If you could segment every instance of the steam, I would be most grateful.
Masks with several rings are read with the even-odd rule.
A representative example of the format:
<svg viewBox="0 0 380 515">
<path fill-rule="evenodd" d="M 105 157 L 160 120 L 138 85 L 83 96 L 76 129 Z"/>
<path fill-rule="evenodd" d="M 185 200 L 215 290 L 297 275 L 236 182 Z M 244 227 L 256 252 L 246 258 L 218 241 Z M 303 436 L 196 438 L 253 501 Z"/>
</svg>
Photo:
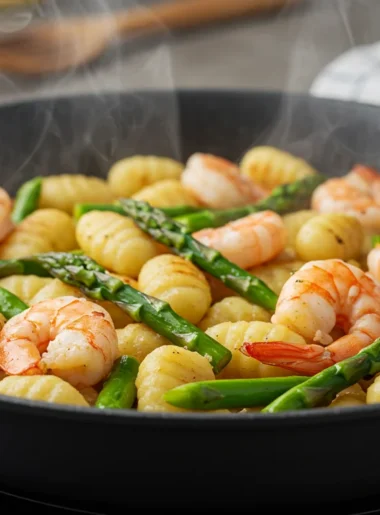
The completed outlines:
<svg viewBox="0 0 380 515">
<path fill-rule="evenodd" d="M 288 56 L 286 79 L 284 85 L 284 95 L 276 116 L 276 121 L 266 133 L 261 134 L 252 142 L 252 146 L 262 144 L 277 146 L 309 161 L 319 167 L 320 163 L 324 164 L 323 172 L 337 175 L 347 173 L 347 167 L 366 158 L 368 163 L 376 163 L 379 159 L 378 141 L 380 136 L 380 119 L 377 125 L 371 123 L 371 132 L 357 133 L 355 137 L 349 139 L 353 141 L 354 145 L 347 145 L 346 132 L 348 125 L 352 125 L 352 112 L 355 112 L 355 103 L 352 107 L 350 116 L 343 104 L 342 109 L 334 107 L 322 109 L 311 107 L 306 103 L 300 106 L 298 99 L 291 94 L 304 94 L 310 87 L 310 70 L 314 70 L 317 76 L 330 62 L 351 47 L 355 47 L 358 43 L 352 24 L 353 12 L 359 18 L 365 10 L 363 5 L 360 9 L 360 0 L 321 0 L 316 2 L 307 2 L 307 7 L 300 12 L 304 23 L 291 24 L 291 30 L 298 26 L 298 31 L 293 34 L 294 41 Z M 358 125 L 363 116 L 362 105 L 357 105 Z M 329 34 L 334 34 L 335 47 L 333 51 L 329 45 Z M 335 156 L 324 156 L 324 149 L 328 152 L 334 152 Z M 287 16 L 283 11 L 279 16 Z M 297 12 L 293 15 L 297 19 Z M 363 122 L 364 127 L 369 125 Z M 299 112 L 304 108 L 304 113 Z M 303 119 L 305 123 L 299 123 Z"/>
<path fill-rule="evenodd" d="M 96 61 L 66 72 L 43 77 L 27 78 L 4 73 L 0 74 L 0 89 L 3 103 L 43 99 L 43 104 L 37 105 L 33 114 L 34 120 L 40 128 L 40 134 L 33 136 L 34 144 L 27 157 L 19 163 L 3 186 L 12 190 L 32 175 L 69 172 L 106 175 L 111 164 L 118 159 L 134 153 L 134 149 L 149 148 L 152 137 L 152 126 L 159 127 L 156 148 L 161 144 L 164 153 L 179 160 L 180 156 L 178 109 L 170 52 L 171 35 L 164 27 L 160 27 L 159 35 L 151 42 L 142 45 L 140 41 L 115 40 L 113 47 Z M 84 16 L 94 14 L 113 14 L 120 10 L 149 6 L 138 1 L 74 0 L 66 2 L 55 0 L 38 6 L 31 0 L 30 4 L 18 9 L 0 11 L 0 34 L 13 31 L 20 31 L 35 23 L 52 20 L 57 21 L 65 19 L 67 15 Z M 167 94 L 160 99 L 159 105 L 143 92 L 164 90 Z M 66 97 L 66 116 L 59 112 L 58 97 Z M 38 165 L 31 165 L 32 157 L 41 146 L 47 151 L 38 152 Z M 125 133 L 125 116 L 130 116 L 128 123 L 133 129 Z M 78 95 L 92 97 L 90 101 L 77 99 Z M 131 94 L 126 104 L 123 93 Z M 13 156 L 9 156 L 9 163 L 14 162 Z M 52 152 L 57 164 L 53 165 Z M 103 140 L 106 133 L 107 141 Z"/>
</svg>

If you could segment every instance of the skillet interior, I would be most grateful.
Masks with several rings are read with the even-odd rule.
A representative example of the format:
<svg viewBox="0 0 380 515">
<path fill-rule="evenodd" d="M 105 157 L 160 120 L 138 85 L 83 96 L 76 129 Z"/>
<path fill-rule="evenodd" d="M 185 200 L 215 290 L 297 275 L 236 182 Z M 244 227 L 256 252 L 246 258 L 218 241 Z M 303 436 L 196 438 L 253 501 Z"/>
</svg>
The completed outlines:
<svg viewBox="0 0 380 515">
<path fill-rule="evenodd" d="M 183 161 L 194 151 L 211 152 L 237 161 L 250 146 L 264 144 L 274 145 L 302 156 L 323 173 L 330 175 L 343 175 L 356 161 L 380 167 L 380 110 L 374 107 L 330 100 L 315 99 L 301 95 L 243 91 L 207 91 L 145 92 L 121 95 L 87 96 L 56 99 L 3 106 L 0 110 L 0 154 L 2 158 L 1 185 L 14 194 L 19 185 L 32 176 L 65 173 L 83 173 L 105 177 L 112 163 L 125 156 L 139 153 L 170 156 Z M 278 463 L 294 454 L 300 454 L 289 467 L 294 474 L 293 479 L 277 473 L 266 482 L 248 471 L 253 482 L 260 486 L 260 492 L 255 492 L 256 498 L 273 503 L 273 498 L 267 499 L 271 484 L 283 493 L 282 501 L 287 502 L 287 494 L 294 482 L 306 482 L 296 470 L 296 460 L 318 466 L 318 452 L 307 450 L 307 440 L 299 435 L 310 430 L 319 442 L 321 437 L 333 438 L 347 428 L 344 441 L 349 442 L 358 428 L 369 433 L 380 430 L 380 408 L 376 406 L 339 410 L 321 409 L 305 412 L 268 415 L 250 414 L 240 418 L 221 415 L 174 414 L 150 415 L 137 413 L 101 412 L 53 406 L 0 397 L 2 442 L 0 449 L 4 467 L 0 479 L 11 485 L 19 484 L 37 491 L 45 488 L 42 483 L 49 474 L 40 470 L 36 476 L 25 464 L 20 451 L 11 459 L 7 445 L 24 439 L 24 453 L 31 454 L 33 442 L 25 442 L 25 420 L 37 431 L 47 424 L 59 432 L 75 430 L 71 438 L 85 441 L 86 428 L 98 434 L 129 432 L 131 437 L 136 438 L 136 432 L 149 439 L 152 431 L 167 432 L 173 438 L 191 434 L 197 443 L 218 431 L 220 443 L 231 434 L 249 440 L 255 433 L 262 438 L 263 449 L 252 454 L 268 460 L 273 457 Z M 327 474 L 322 481 L 324 493 L 320 493 L 314 470 L 310 475 L 300 499 L 318 490 L 321 499 L 334 495 L 332 476 Z M 92 495 L 95 499 L 104 494 L 86 484 L 81 493 L 75 485 L 78 480 L 70 480 L 65 474 L 51 486 L 58 491 L 64 483 L 73 496 Z M 375 476 L 361 472 L 358 492 L 337 489 L 345 496 L 364 495 Z M 201 476 L 201 471 L 170 455 L 167 464 L 176 462 L 178 473 L 188 479 L 190 470 Z M 83 452 L 83 446 L 74 443 L 68 447 L 63 445 L 59 455 L 65 462 L 65 452 Z M 224 462 L 228 468 L 237 464 L 229 451 Z M 340 486 L 347 488 L 351 475 L 344 471 Z M 325 441 L 324 446 L 316 444 L 323 456 L 332 446 Z M 216 479 L 218 458 L 210 468 Z M 49 462 L 52 450 L 44 449 L 43 456 Z M 193 442 L 185 454 L 189 460 L 190 448 L 197 455 Z M 23 472 L 16 465 L 21 460 L 24 464 Z M 237 493 L 239 472 L 233 490 Z M 105 454 L 101 452 L 100 462 L 105 463 Z M 280 448 L 287 443 L 295 449 Z M 86 440 L 95 444 L 94 435 Z M 146 453 L 142 455 L 147 459 L 153 455 Z M 112 483 L 105 489 L 109 494 Z M 193 500 L 199 499 L 194 491 Z M 150 453 L 158 452 L 150 447 Z"/>
</svg>

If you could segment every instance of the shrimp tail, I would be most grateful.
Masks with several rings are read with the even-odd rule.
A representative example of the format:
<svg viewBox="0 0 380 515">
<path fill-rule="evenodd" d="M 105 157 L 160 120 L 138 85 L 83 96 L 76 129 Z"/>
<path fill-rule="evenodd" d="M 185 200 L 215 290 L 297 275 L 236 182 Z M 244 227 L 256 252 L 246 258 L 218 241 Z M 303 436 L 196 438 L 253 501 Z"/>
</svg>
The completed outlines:
<svg viewBox="0 0 380 515">
<path fill-rule="evenodd" d="M 330 352 L 325 348 L 321 346 L 313 344 L 309 345 L 303 345 L 283 342 L 281 341 L 273 341 L 269 342 L 245 342 L 241 348 L 241 352 L 247 356 L 254 358 L 263 363 L 268 365 L 277 366 L 298 373 L 305 375 L 313 375 L 334 364 Z"/>
</svg>

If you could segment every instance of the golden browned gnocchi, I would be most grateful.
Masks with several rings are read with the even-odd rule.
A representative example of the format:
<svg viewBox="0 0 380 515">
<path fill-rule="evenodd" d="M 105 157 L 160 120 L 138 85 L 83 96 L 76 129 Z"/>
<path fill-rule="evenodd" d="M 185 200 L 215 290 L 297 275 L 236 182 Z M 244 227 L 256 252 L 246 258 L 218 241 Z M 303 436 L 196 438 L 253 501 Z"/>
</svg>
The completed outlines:
<svg viewBox="0 0 380 515">
<path fill-rule="evenodd" d="M 158 181 L 169 179 L 179 179 L 184 168 L 183 164 L 173 159 L 150 155 L 146 156 L 140 155 L 135 155 L 118 161 L 110 168 L 108 176 L 108 181 L 113 194 L 117 197 L 129 197 L 146 187 Z"/>
<path fill-rule="evenodd" d="M 199 354 L 173 345 L 164 345 L 154 350 L 149 354 L 145 358 L 140 365 L 136 381 L 138 405 L 137 408 L 140 411 L 153 412 L 180 412 L 185 410 L 176 407 L 169 404 L 163 399 L 163 395 L 169 390 L 178 386 L 192 382 L 211 380 L 215 379 L 212 368 L 208 360 Z"/>
<path fill-rule="evenodd" d="M 306 342 L 303 337 L 292 331 L 283 325 L 266 322 L 257 321 L 251 322 L 240 321 L 236 322 L 223 322 L 206 330 L 206 333 L 230 350 L 232 354 L 232 359 L 217 377 L 226 379 L 241 378 L 253 378 L 291 375 L 291 372 L 281 368 L 263 364 L 255 359 L 247 356 L 240 351 L 242 345 L 246 342 L 280 341 L 304 345 Z"/>
<path fill-rule="evenodd" d="M 290 183 L 305 177 L 318 173 L 308 162 L 285 151 L 269 146 L 257 146 L 246 152 L 240 162 L 240 169 L 242 174 L 248 177 L 253 181 L 269 189 L 273 189 L 275 187 L 286 183 Z"/>
<path fill-rule="evenodd" d="M 114 196 L 106 180 L 97 177 L 80 174 L 63 174 L 59 175 L 51 175 L 43 178 L 39 207 L 42 208 L 53 208 L 61 210 L 71 214 L 76 203 L 109 203 L 113 201 Z"/>
<path fill-rule="evenodd" d="M 295 249 L 297 235 L 302 226 L 311 219 L 318 215 L 318 212 L 310 209 L 306 209 L 284 215 L 283 220 L 286 230 L 287 235 L 287 239 L 286 246 L 291 249 Z"/>
<path fill-rule="evenodd" d="M 117 330 L 119 353 L 123 355 L 131 356 L 135 358 L 140 362 L 149 354 L 154 350 L 159 347 L 170 344 L 170 341 L 160 335 L 144 324 L 140 323 L 132 323 L 124 328 Z"/>
<path fill-rule="evenodd" d="M 198 325 L 203 331 L 222 322 L 257 321 L 269 322 L 271 317 L 270 313 L 260 306 L 254 305 L 242 298 L 237 296 L 227 297 L 216 303 L 211 306 L 204 317 Z"/>
<path fill-rule="evenodd" d="M 111 272 L 136 278 L 144 264 L 159 253 L 158 247 L 152 239 L 136 226 L 132 220 L 116 213 L 111 212 L 91 211 L 80 218 L 76 227 L 76 235 L 78 243 L 85 253 Z"/>
<path fill-rule="evenodd" d="M 63 211 L 53 208 L 37 209 L 21 222 L 15 229 L 0 245 L 0 259 L 11 259 L 25 257 L 39 253 L 54 251 L 69 251 L 77 248 L 77 244 L 75 234 L 75 225 L 72 217 Z"/>
<path fill-rule="evenodd" d="M 279 263 L 272 263 L 252 268 L 248 271 L 252 274 L 256 276 L 267 284 L 275 293 L 279 295 L 285 283 L 305 262 L 298 260 Z"/>
<path fill-rule="evenodd" d="M 169 254 L 163 254 L 146 262 L 140 272 L 138 280 L 140 290 L 149 295 L 160 299 L 169 303 L 169 304 L 176 313 L 192 323 L 197 324 L 205 314 L 211 303 L 211 292 L 207 281 L 203 273 L 189 261 L 177 256 Z"/>
<path fill-rule="evenodd" d="M 358 219 L 352 216 L 341 213 L 325 213 L 312 218 L 301 227 L 296 237 L 295 248 L 298 255 L 301 260 L 308 261 L 324 259 L 341 259 L 345 261 L 360 257 L 364 235 L 362 226 Z"/>
<path fill-rule="evenodd" d="M 155 207 L 169 207 L 181 205 L 196 206 L 199 204 L 192 195 L 184 188 L 179 180 L 171 179 L 167 179 L 165 180 L 159 181 L 147 186 L 140 190 L 132 196 L 133 199 L 146 202 Z"/>
<path fill-rule="evenodd" d="M 41 401 L 50 403 L 71 405 L 80 406 L 89 406 L 89 404 L 80 392 L 69 383 L 58 377 L 51 375 L 34 375 L 32 376 L 8 376 L 0 381 L 0 394 L 13 397 L 17 397 L 30 400 Z"/>
</svg>

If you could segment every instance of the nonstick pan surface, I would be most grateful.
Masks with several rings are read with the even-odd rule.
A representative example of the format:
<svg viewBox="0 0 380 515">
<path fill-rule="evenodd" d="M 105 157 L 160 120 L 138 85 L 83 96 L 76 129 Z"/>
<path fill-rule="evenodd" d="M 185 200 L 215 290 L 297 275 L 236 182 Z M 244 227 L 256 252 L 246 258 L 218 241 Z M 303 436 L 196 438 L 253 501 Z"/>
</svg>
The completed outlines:
<svg viewBox="0 0 380 515">
<path fill-rule="evenodd" d="M 380 405 L 339 409 L 325 409 L 268 415 L 254 413 L 245 415 L 149 414 L 62 407 L 0 396 L 0 484 L 5 488 L 91 502 L 170 506 L 180 510 L 205 508 L 209 506 L 235 509 L 240 505 L 312 503 L 355 499 L 380 493 L 379 464 Z M 371 106 L 272 92 L 203 90 L 171 92 L 142 92 L 50 99 L 0 107 L 0 129 L 1 185 L 14 194 L 19 185 L 32 176 L 65 173 L 83 173 L 105 177 L 114 161 L 131 154 L 158 154 L 185 160 L 193 151 L 210 152 L 238 161 L 251 145 L 272 145 L 299 154 L 326 175 L 343 175 L 355 162 L 380 167 L 380 110 Z"/>
</svg>

